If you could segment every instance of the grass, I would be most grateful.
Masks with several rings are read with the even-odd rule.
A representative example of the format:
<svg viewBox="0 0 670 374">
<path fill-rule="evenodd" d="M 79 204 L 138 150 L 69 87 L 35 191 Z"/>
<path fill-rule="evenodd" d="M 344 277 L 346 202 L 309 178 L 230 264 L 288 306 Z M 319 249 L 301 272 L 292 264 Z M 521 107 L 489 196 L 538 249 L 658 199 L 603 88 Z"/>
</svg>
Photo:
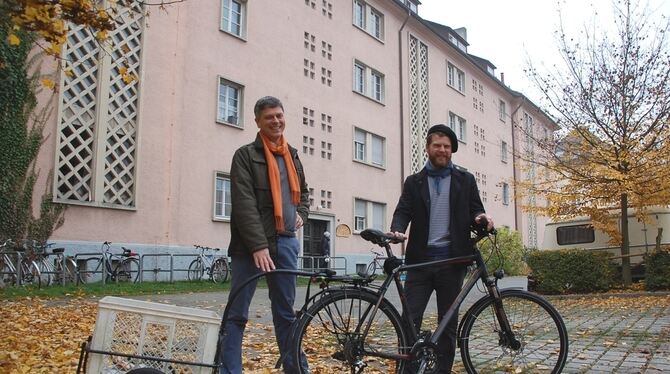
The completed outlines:
<svg viewBox="0 0 670 374">
<path fill-rule="evenodd" d="M 156 282 L 126 283 L 107 283 L 103 285 L 101 282 L 91 284 L 71 285 L 64 286 L 60 285 L 51 285 L 47 287 L 38 288 L 33 286 L 10 287 L 0 288 L 0 300 L 11 300 L 31 297 L 51 299 L 55 298 L 93 296 L 105 296 L 109 295 L 118 296 L 173 294 L 203 292 L 222 292 L 230 290 L 230 280 L 223 284 L 216 284 L 210 281 L 196 281 Z M 309 280 L 305 278 L 298 278 L 298 285 L 307 285 Z M 268 287 L 264 279 L 259 279 L 258 287 Z"/>
</svg>

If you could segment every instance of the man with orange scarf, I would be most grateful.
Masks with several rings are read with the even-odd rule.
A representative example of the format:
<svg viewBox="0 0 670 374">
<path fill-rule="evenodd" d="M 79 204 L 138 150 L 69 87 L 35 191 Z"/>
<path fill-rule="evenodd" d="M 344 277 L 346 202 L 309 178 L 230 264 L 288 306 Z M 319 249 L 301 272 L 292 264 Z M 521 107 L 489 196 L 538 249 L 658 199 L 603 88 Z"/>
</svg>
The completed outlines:
<svg viewBox="0 0 670 374">
<path fill-rule="evenodd" d="M 297 265 L 300 246 L 296 234 L 307 218 L 309 210 L 308 191 L 303 168 L 296 150 L 287 143 L 283 135 L 285 124 L 283 105 L 277 98 L 267 96 L 258 100 L 254 106 L 255 121 L 259 129 L 255 141 L 241 147 L 235 152 L 231 167 L 231 240 L 228 252 L 232 259 L 232 274 L 231 295 L 252 275 L 277 269 L 297 269 Z M 295 316 L 293 307 L 296 289 L 296 276 L 285 274 L 272 274 L 267 277 L 275 333 L 285 373 L 299 373 L 298 364 L 291 349 L 290 332 Z M 237 374 L 242 373 L 241 346 L 250 303 L 256 288 L 256 282 L 252 282 L 242 290 L 230 309 L 223 343 L 221 347 L 224 366 L 221 370 L 222 374 Z M 307 372 L 306 362 L 300 362 L 303 372 Z"/>
</svg>

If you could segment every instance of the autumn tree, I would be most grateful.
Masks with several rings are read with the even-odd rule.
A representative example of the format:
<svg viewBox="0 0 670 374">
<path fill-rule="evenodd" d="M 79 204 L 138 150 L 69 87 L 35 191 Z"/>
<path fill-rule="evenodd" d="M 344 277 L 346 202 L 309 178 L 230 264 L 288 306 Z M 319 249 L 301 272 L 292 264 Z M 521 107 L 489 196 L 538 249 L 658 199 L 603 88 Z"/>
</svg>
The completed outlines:
<svg viewBox="0 0 670 374">
<path fill-rule="evenodd" d="M 561 128 L 553 139 L 532 139 L 539 152 L 518 155 L 522 167 L 533 167 L 537 172 L 536 179 L 517 183 L 517 190 L 522 196 L 535 195 L 545 197 L 547 205 L 527 208 L 557 220 L 579 216 L 589 216 L 597 229 L 605 231 L 621 245 L 624 284 L 629 285 L 631 281 L 627 219 L 629 208 L 634 208 L 637 218 L 644 220 L 650 206 L 670 205 L 670 52 L 667 41 L 670 23 L 666 17 L 659 22 L 652 20 L 653 12 L 631 0 L 613 2 L 615 33 L 599 32 L 595 23 L 575 37 L 568 36 L 562 25 L 557 34 L 558 45 L 563 65 L 541 70 L 532 65 L 528 74 L 543 94 L 543 105 Z M 624 217 L 619 228 L 618 217 Z M 532 138 L 532 134 L 525 133 L 526 138 Z"/>
</svg>

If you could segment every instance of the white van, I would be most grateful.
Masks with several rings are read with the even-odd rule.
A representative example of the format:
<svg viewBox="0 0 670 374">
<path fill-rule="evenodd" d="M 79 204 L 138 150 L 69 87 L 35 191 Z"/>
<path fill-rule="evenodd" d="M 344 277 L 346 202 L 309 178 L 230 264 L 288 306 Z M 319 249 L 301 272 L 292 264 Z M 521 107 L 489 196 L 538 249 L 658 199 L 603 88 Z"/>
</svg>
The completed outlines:
<svg viewBox="0 0 670 374">
<path fill-rule="evenodd" d="M 609 235 L 599 230 L 595 230 L 591 224 L 591 220 L 587 218 L 578 218 L 557 222 L 546 223 L 542 249 L 584 248 L 590 250 L 599 250 L 611 252 L 617 263 L 621 264 L 621 257 L 620 246 L 612 246 Z M 648 223 L 640 222 L 635 216 L 633 210 L 629 209 L 628 221 L 630 250 L 630 261 L 632 265 L 638 265 L 642 262 L 644 254 L 653 250 L 658 242 L 661 246 L 670 244 L 670 207 L 650 208 Z"/>
</svg>

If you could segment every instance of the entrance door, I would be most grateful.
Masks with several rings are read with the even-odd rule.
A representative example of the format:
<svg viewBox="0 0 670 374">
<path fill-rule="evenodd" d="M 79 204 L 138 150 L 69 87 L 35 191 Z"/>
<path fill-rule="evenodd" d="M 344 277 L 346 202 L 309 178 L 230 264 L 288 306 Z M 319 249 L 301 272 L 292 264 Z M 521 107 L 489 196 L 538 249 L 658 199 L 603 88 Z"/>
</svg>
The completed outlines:
<svg viewBox="0 0 670 374">
<path fill-rule="evenodd" d="M 319 268 L 319 264 L 310 257 L 312 256 L 321 256 L 321 242 L 324 232 L 327 231 L 328 221 L 308 219 L 303 228 L 303 269 Z"/>
</svg>

